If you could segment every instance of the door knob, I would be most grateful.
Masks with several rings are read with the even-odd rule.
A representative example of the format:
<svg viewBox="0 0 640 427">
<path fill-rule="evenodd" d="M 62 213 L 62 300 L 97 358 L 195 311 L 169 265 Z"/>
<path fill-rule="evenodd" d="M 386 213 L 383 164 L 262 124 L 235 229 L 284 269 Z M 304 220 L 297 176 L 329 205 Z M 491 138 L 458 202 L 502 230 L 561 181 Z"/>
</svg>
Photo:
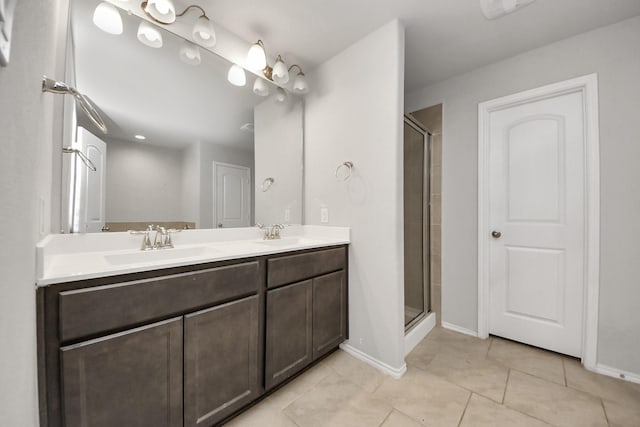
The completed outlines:
<svg viewBox="0 0 640 427">
<path fill-rule="evenodd" d="M 217 226 L 219 228 L 223 228 L 223 223 L 218 223 Z"/>
<path fill-rule="evenodd" d="M 497 231 L 492 231 L 491 234 L 492 237 L 497 239 L 501 237 L 501 232 Z"/>
</svg>

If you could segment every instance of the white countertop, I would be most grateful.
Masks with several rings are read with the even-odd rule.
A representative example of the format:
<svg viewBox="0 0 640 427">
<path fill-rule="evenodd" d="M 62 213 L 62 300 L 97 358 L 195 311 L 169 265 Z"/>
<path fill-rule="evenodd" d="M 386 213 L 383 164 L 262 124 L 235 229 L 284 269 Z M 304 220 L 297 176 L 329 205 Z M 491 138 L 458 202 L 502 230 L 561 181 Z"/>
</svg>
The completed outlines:
<svg viewBox="0 0 640 427">
<path fill-rule="evenodd" d="M 281 231 L 281 240 L 262 240 L 262 231 L 255 228 L 188 230 L 172 234 L 174 248 L 149 251 L 141 251 L 142 236 L 125 233 L 102 233 L 50 235 L 37 244 L 37 286 L 45 286 L 60 283 L 189 265 L 266 255 L 313 248 L 318 248 L 350 243 L 350 229 L 345 227 L 301 226 L 291 226 Z"/>
</svg>

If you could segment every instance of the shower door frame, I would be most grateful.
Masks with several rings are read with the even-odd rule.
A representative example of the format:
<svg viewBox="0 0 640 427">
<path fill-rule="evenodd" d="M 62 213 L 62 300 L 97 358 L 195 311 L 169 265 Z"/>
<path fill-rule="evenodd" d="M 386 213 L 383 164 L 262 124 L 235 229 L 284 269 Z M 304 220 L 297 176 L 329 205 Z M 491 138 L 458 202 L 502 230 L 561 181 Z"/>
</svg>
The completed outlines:
<svg viewBox="0 0 640 427">
<path fill-rule="evenodd" d="M 405 334 L 426 318 L 431 311 L 432 302 L 431 299 L 431 253 L 430 249 L 431 241 L 431 157 L 431 142 L 432 134 L 428 130 L 418 123 L 410 116 L 406 114 L 404 116 L 404 123 L 408 125 L 423 135 L 423 146 L 424 150 L 423 165 L 423 197 L 422 201 L 423 213 L 422 229 L 423 281 L 423 303 L 422 312 L 405 325 Z M 404 305 L 406 314 L 406 300 Z"/>
</svg>

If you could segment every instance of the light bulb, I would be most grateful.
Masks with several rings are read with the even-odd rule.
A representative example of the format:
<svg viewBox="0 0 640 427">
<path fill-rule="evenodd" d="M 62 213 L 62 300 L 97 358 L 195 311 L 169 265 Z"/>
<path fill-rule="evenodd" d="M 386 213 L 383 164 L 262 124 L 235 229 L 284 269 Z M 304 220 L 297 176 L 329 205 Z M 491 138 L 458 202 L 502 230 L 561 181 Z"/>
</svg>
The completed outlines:
<svg viewBox="0 0 640 427">
<path fill-rule="evenodd" d="M 247 61 L 248 65 L 252 70 L 259 71 L 264 69 L 267 65 L 266 58 L 266 54 L 264 49 L 259 41 L 251 46 L 248 52 L 247 57 Z"/>
<path fill-rule="evenodd" d="M 234 64 L 229 70 L 227 77 L 230 83 L 236 86 L 245 86 L 246 82 L 246 77 L 244 69 L 238 65 Z"/>
<path fill-rule="evenodd" d="M 120 14 L 116 7 L 110 3 L 102 2 L 96 8 L 93 15 L 93 23 L 104 32 L 115 35 L 119 35 L 123 33 L 123 22 Z"/>
<path fill-rule="evenodd" d="M 146 5 L 143 10 L 151 17 L 157 21 L 164 24 L 169 24 L 174 23 L 176 19 L 175 7 L 172 0 L 147 0 Z"/>
<path fill-rule="evenodd" d="M 213 25 L 209 19 L 204 16 L 200 16 L 194 25 L 192 33 L 193 40 L 206 47 L 213 47 L 216 43 L 216 36 L 215 31 Z"/>
<path fill-rule="evenodd" d="M 281 103 L 282 103 L 286 100 L 287 96 L 286 91 L 282 88 L 278 87 L 276 91 L 276 94 L 275 98 L 276 102 Z"/>
<path fill-rule="evenodd" d="M 309 93 L 308 92 L 309 88 L 304 73 L 300 72 L 296 77 L 293 84 L 293 89 L 294 93 L 303 94 Z"/>
<path fill-rule="evenodd" d="M 265 97 L 269 95 L 269 87 L 265 80 L 259 77 L 257 77 L 254 83 L 253 88 L 253 92 L 257 95 Z"/>
<path fill-rule="evenodd" d="M 192 65 L 198 65 L 201 63 L 201 59 L 200 50 L 198 46 L 186 40 L 185 40 L 180 48 L 179 55 L 181 61 L 187 64 Z"/>
<path fill-rule="evenodd" d="M 138 29 L 137 36 L 139 41 L 144 44 L 150 47 L 155 48 L 159 48 L 163 46 L 163 41 L 161 33 L 153 26 L 149 22 L 145 21 L 141 21 Z"/>
<path fill-rule="evenodd" d="M 275 83 L 280 84 L 286 84 L 289 80 L 289 75 L 287 67 L 282 60 L 280 56 L 278 56 L 272 72 L 272 79 Z"/>
</svg>

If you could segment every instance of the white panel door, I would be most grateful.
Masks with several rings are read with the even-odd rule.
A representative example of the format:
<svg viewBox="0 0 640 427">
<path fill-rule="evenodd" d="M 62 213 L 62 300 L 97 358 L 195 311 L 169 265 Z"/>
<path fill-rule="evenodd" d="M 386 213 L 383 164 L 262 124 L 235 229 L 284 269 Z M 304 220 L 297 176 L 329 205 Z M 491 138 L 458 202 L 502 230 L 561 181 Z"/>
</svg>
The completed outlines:
<svg viewBox="0 0 640 427">
<path fill-rule="evenodd" d="M 585 169 L 584 118 L 582 93 L 576 92 L 535 101 L 492 112 L 489 119 L 489 223 L 491 227 L 489 262 L 490 295 L 489 332 L 493 334 L 573 356 L 581 356 L 582 347 L 585 240 Z"/>
<path fill-rule="evenodd" d="M 77 179 L 76 183 L 77 205 L 77 232 L 101 232 L 106 223 L 106 158 L 107 148 L 106 143 L 82 127 L 79 127 L 77 136 L 78 148 L 91 160 L 97 171 L 93 171 L 83 163 L 79 156 L 75 155 L 75 167 Z"/>
<path fill-rule="evenodd" d="M 219 228 L 250 227 L 251 198 L 250 173 L 250 169 L 246 167 L 222 163 L 214 162 L 214 224 Z"/>
</svg>

